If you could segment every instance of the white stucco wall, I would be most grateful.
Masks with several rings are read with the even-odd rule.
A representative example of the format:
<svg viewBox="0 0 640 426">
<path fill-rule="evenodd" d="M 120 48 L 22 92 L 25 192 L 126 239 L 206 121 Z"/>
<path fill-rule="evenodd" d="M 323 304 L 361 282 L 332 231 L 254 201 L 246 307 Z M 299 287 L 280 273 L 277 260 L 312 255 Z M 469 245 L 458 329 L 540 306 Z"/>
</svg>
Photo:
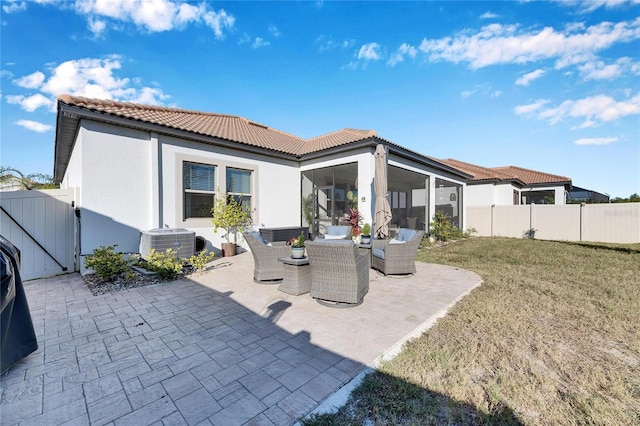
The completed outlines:
<svg viewBox="0 0 640 426">
<path fill-rule="evenodd" d="M 495 186 L 495 198 L 493 204 L 498 205 L 514 205 L 514 198 L 513 193 L 515 189 L 519 192 L 519 190 L 511 184 L 499 184 Z"/>
<path fill-rule="evenodd" d="M 296 162 L 274 159 L 264 156 L 163 136 L 159 137 L 162 155 L 161 175 L 162 179 L 162 223 L 171 227 L 186 228 L 205 238 L 208 242 L 208 248 L 219 248 L 222 241 L 222 230 L 215 234 L 210 218 L 184 220 L 182 205 L 183 192 L 182 183 L 182 163 L 186 161 L 212 165 L 216 166 L 216 186 L 223 193 L 226 188 L 226 168 L 230 167 L 253 171 L 253 188 L 254 224 L 255 228 L 300 226 L 300 173 Z M 244 245 L 243 240 L 238 243 Z"/>
<path fill-rule="evenodd" d="M 117 250 L 124 252 L 138 252 L 141 231 L 152 228 L 151 193 L 149 142 L 149 133 L 88 121 L 82 121 L 70 166 L 65 177 L 68 185 L 80 187 L 79 205 L 81 209 L 81 243 L 82 255 L 90 254 L 98 246 L 117 244 Z"/>
<path fill-rule="evenodd" d="M 466 188 L 465 195 L 466 205 L 470 207 L 473 206 L 483 206 L 495 204 L 494 191 L 495 193 L 495 185 L 491 183 L 481 184 L 467 185 Z"/>
</svg>

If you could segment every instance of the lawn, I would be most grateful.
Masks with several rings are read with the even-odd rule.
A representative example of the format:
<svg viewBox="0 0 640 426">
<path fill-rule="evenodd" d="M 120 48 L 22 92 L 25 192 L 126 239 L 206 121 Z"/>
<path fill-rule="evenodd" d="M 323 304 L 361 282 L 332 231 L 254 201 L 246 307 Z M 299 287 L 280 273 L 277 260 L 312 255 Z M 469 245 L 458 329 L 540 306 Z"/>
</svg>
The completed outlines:
<svg viewBox="0 0 640 426">
<path fill-rule="evenodd" d="M 348 404 L 336 414 L 319 416 L 306 424 L 590 424 L 627 425 L 640 423 L 640 245 L 612 246 L 495 238 L 476 238 L 438 248 L 422 248 L 418 254 L 419 261 L 446 264 L 474 271 L 482 276 L 484 283 L 454 307 L 425 334 L 406 345 L 400 355 L 369 376 L 353 394 Z"/>
</svg>

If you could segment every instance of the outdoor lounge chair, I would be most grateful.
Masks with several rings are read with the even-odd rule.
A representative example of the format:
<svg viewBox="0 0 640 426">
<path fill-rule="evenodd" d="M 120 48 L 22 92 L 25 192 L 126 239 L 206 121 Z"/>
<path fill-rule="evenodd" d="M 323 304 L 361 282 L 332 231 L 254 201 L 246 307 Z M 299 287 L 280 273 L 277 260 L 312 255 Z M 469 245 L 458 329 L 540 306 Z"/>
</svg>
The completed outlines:
<svg viewBox="0 0 640 426">
<path fill-rule="evenodd" d="M 324 305 L 333 306 L 344 304 L 351 304 L 356 305 L 361 303 L 369 288 L 369 263 L 368 254 L 361 254 L 355 244 L 350 240 L 317 240 L 305 242 L 311 270 L 311 284 L 310 295 Z"/>
<path fill-rule="evenodd" d="M 258 282 L 278 280 L 282 280 L 284 276 L 284 268 L 283 263 L 278 260 L 280 258 L 290 256 L 291 252 L 290 247 L 286 246 L 286 242 L 279 242 L 267 243 L 262 237 L 258 231 L 242 233 L 249 246 L 254 258 L 254 281 Z"/>
<path fill-rule="evenodd" d="M 351 225 L 330 225 L 326 227 L 326 231 L 324 235 L 324 239 L 349 239 L 351 232 Z"/>
<path fill-rule="evenodd" d="M 385 275 L 403 275 L 416 273 L 415 263 L 415 259 L 417 251 L 425 231 L 404 228 L 400 228 L 396 238 L 389 240 L 373 240 L 371 258 L 372 264 L 372 268 L 381 272 Z"/>
</svg>

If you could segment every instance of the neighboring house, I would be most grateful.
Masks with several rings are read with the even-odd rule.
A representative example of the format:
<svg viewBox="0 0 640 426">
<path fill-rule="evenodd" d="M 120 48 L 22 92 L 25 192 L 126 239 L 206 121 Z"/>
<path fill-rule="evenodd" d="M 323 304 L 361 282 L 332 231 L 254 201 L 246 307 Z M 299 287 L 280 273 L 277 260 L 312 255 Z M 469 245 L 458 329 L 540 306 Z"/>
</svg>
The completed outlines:
<svg viewBox="0 0 640 426">
<path fill-rule="evenodd" d="M 340 222 L 351 207 L 358 207 L 367 222 L 372 223 L 375 202 L 374 181 L 374 152 L 377 144 L 384 144 L 388 153 L 388 196 L 394 215 L 392 227 L 406 226 L 423 229 L 437 209 L 447 208 L 460 226 L 464 224 L 463 190 L 469 174 L 381 138 L 373 131 L 346 129 L 310 139 L 304 139 L 237 116 L 201 112 L 61 95 L 58 99 L 55 151 L 54 180 L 64 188 L 77 188 L 76 207 L 80 209 L 80 243 L 83 256 L 102 245 L 118 244 L 118 251 L 138 252 L 141 231 L 163 227 L 186 228 L 205 238 L 209 247 L 220 248 L 221 236 L 213 233 L 210 210 L 215 197 L 225 193 L 231 194 L 253 211 L 254 225 L 260 227 L 309 226 L 316 235 L 323 233 L 326 225 Z"/>
<path fill-rule="evenodd" d="M 570 190 L 572 186 L 570 178 L 514 166 L 488 168 L 452 159 L 439 160 L 473 176 L 467 183 L 465 206 L 507 205 L 530 204 L 565 204 L 566 198 L 565 194 Z"/>
</svg>

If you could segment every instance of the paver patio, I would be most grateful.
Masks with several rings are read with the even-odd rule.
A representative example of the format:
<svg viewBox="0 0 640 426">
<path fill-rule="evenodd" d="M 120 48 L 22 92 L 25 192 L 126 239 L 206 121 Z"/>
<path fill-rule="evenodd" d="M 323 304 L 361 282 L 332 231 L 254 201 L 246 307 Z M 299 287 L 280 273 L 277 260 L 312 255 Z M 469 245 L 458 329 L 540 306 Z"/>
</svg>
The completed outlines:
<svg viewBox="0 0 640 426">
<path fill-rule="evenodd" d="M 308 295 L 294 296 L 279 291 L 276 285 L 255 284 L 252 279 L 253 259 L 249 253 L 215 260 L 211 271 L 205 275 L 94 297 L 77 273 L 24 283 L 40 348 L 0 378 L 0 424 L 5 425 L 23 424 L 204 425 L 286 425 L 294 423 L 386 353 L 397 351 L 400 343 L 408 336 L 417 335 L 445 310 L 482 281 L 475 273 L 446 266 L 417 263 L 418 274 L 408 279 L 386 278 L 370 271 L 370 289 L 362 305 L 347 309 L 328 308 L 319 304 Z"/>
</svg>

